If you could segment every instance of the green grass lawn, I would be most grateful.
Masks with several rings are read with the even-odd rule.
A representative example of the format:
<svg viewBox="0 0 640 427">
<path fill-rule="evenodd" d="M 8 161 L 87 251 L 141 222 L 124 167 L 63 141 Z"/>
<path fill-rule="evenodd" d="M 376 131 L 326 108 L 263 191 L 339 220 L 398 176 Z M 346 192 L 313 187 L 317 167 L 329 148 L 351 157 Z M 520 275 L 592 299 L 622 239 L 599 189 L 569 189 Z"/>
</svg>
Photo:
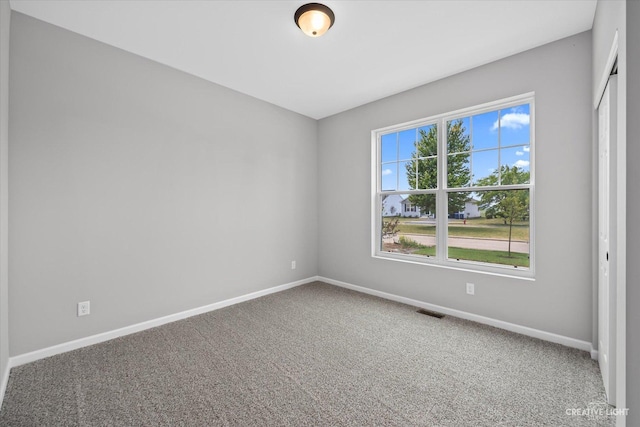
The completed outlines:
<svg viewBox="0 0 640 427">
<path fill-rule="evenodd" d="M 465 260 L 495 264 L 508 265 L 522 267 L 529 267 L 529 259 L 528 254 L 516 253 L 512 252 L 510 258 L 507 251 L 493 251 L 472 249 L 449 247 L 448 258 L 453 259 Z M 435 256 L 435 246 L 423 246 L 412 253 L 414 254 L 428 256 Z"/>
<path fill-rule="evenodd" d="M 477 226 L 469 224 L 466 225 L 449 225 L 448 230 L 448 235 L 452 237 L 467 237 L 490 238 L 509 240 L 509 225 Z M 529 226 L 528 225 L 513 225 L 512 230 L 512 240 L 516 240 L 529 241 Z"/>
<path fill-rule="evenodd" d="M 399 233 L 410 234 L 435 235 L 435 225 L 430 225 L 408 224 L 402 222 L 398 225 L 398 229 Z"/>
<path fill-rule="evenodd" d="M 482 238 L 508 240 L 509 236 L 509 226 L 504 224 L 504 220 L 499 218 L 494 219 L 478 218 L 467 220 L 466 224 L 461 220 L 453 220 L 448 222 L 448 235 L 452 237 Z M 497 251 L 449 247 L 448 258 L 453 259 L 466 260 L 478 262 L 524 267 L 529 267 L 529 258 L 528 254 L 513 252 L 509 255 L 507 251 Z M 413 234 L 435 236 L 436 232 L 436 224 L 421 224 L 416 222 L 425 222 L 424 218 L 399 218 L 397 232 L 401 234 Z M 400 236 L 401 252 L 426 256 L 436 256 L 435 247 L 422 245 L 412 240 L 410 236 Z M 519 221 L 512 226 L 512 240 L 529 241 L 529 221 Z"/>
<path fill-rule="evenodd" d="M 508 240 L 509 232 L 509 226 L 503 224 L 501 219 L 497 224 L 495 220 L 484 220 L 491 221 L 482 223 L 469 220 L 465 226 L 462 221 L 449 223 L 448 231 L 448 235 L 452 237 L 466 237 L 489 238 Z M 435 225 L 413 224 L 412 221 L 407 221 L 403 218 L 398 226 L 398 232 L 407 234 L 435 235 Z M 512 232 L 512 240 L 529 241 L 529 226 L 528 222 L 521 222 L 513 225 Z"/>
</svg>

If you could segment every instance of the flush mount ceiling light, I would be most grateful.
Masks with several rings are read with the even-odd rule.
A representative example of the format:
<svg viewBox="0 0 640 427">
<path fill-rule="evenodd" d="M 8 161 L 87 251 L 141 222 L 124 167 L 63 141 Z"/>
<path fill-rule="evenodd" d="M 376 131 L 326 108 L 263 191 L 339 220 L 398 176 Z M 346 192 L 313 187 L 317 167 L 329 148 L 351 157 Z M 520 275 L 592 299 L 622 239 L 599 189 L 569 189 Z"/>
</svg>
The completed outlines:
<svg viewBox="0 0 640 427">
<path fill-rule="evenodd" d="M 310 3 L 302 6 L 295 12 L 294 19 L 298 27 L 307 35 L 311 37 L 318 37 L 322 35 L 333 25 L 335 18 L 333 11 L 328 7 L 322 4 L 316 3 Z"/>
</svg>

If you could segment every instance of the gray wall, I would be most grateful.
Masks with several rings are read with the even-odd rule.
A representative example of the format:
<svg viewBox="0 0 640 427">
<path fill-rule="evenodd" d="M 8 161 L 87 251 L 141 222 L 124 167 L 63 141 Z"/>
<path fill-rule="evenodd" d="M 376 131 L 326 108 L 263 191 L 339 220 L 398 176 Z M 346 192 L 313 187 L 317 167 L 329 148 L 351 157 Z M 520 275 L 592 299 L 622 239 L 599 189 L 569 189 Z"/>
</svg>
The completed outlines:
<svg viewBox="0 0 640 427">
<path fill-rule="evenodd" d="M 317 275 L 317 125 L 316 121 L 20 14 L 13 13 L 11 33 L 10 163 L 10 316 L 11 356 Z M 76 302 L 91 300 L 91 316 L 76 318 Z M 290 270 L 291 260 L 297 260 L 297 270 Z"/>
<path fill-rule="evenodd" d="M 9 85 L 9 62 L 10 20 L 11 14 L 9 2 L 0 1 L 0 383 L 3 379 L 3 375 L 8 364 L 9 352 L 8 307 L 8 135 L 9 113 L 9 97 L 8 93 Z"/>
<path fill-rule="evenodd" d="M 627 122 L 627 260 L 627 358 L 626 371 L 627 377 L 626 404 L 630 411 L 627 422 L 628 426 L 640 426 L 640 267 L 640 224 L 638 220 L 638 212 L 640 212 L 640 192 L 637 187 L 640 180 L 640 169 L 637 164 L 640 160 L 640 105 L 640 24 L 640 2 L 634 0 L 627 2 L 626 21 L 627 27 L 627 116 L 633 118 Z"/>
<path fill-rule="evenodd" d="M 586 32 L 324 119 L 319 123 L 319 275 L 375 289 L 586 341 L 591 341 L 591 270 L 591 201 L 591 33 Z M 536 91 L 536 205 L 535 209 L 536 281 L 531 281 L 376 259 L 370 256 L 371 130 L 378 128 L 528 92 Z M 465 282 L 476 283 L 476 296 L 465 295 Z"/>
</svg>

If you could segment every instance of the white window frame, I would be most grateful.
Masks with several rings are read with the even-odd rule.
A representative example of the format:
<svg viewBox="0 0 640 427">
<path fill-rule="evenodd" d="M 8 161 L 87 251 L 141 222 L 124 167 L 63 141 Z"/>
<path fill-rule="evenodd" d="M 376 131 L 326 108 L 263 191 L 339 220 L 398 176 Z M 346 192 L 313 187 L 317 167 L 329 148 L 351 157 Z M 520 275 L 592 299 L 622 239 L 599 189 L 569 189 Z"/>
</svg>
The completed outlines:
<svg viewBox="0 0 640 427">
<path fill-rule="evenodd" d="M 525 94 L 498 100 L 479 105 L 378 129 L 372 130 L 372 174 L 371 215 L 372 257 L 380 259 L 404 262 L 488 274 L 534 280 L 535 274 L 535 108 L 535 92 L 530 92 Z M 529 163 L 530 183 L 498 187 L 505 189 L 526 189 L 530 191 L 529 212 L 529 268 L 514 268 L 513 266 L 483 263 L 465 260 L 453 260 L 447 258 L 448 223 L 447 200 L 448 194 L 455 191 L 447 187 L 447 170 L 445 160 L 447 156 L 446 127 L 447 121 L 517 106 L 524 104 L 530 104 L 530 120 Z M 381 136 L 386 134 L 434 124 L 438 124 L 438 154 L 437 158 L 438 176 L 438 185 L 436 189 L 382 191 L 381 160 Z M 382 213 L 381 194 L 436 194 L 436 218 L 440 219 L 436 226 L 436 257 L 431 257 L 382 251 L 381 246 Z M 470 191 L 493 190 L 497 187 L 487 187 L 471 186 Z"/>
</svg>

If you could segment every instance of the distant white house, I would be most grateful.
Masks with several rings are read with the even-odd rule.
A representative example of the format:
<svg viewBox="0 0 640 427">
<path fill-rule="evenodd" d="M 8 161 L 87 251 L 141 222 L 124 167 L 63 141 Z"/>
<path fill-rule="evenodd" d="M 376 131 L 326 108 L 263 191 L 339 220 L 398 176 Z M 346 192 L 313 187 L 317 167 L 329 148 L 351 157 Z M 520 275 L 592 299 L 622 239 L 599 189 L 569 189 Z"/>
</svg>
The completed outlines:
<svg viewBox="0 0 640 427">
<path fill-rule="evenodd" d="M 481 215 L 479 208 L 479 201 L 471 198 L 465 201 L 464 211 L 450 214 L 450 218 L 461 219 L 479 218 Z"/>
<path fill-rule="evenodd" d="M 387 195 L 382 197 L 382 216 L 385 217 L 398 216 L 401 212 L 401 204 L 400 204 L 403 199 L 400 195 Z"/>
<path fill-rule="evenodd" d="M 421 216 L 421 212 L 420 207 L 417 206 L 412 204 L 407 197 L 401 201 L 402 209 L 402 216 L 405 217 L 419 217 Z"/>
<path fill-rule="evenodd" d="M 477 218 L 481 216 L 479 208 L 479 201 L 474 199 L 468 199 L 465 203 L 464 214 L 464 218 Z"/>
<path fill-rule="evenodd" d="M 393 195 L 388 195 L 383 197 L 382 206 L 382 216 L 385 217 L 399 216 L 406 217 L 421 217 L 421 211 L 419 207 L 414 205 L 409 202 L 408 197 L 404 197 L 400 195 L 395 194 Z"/>
</svg>

